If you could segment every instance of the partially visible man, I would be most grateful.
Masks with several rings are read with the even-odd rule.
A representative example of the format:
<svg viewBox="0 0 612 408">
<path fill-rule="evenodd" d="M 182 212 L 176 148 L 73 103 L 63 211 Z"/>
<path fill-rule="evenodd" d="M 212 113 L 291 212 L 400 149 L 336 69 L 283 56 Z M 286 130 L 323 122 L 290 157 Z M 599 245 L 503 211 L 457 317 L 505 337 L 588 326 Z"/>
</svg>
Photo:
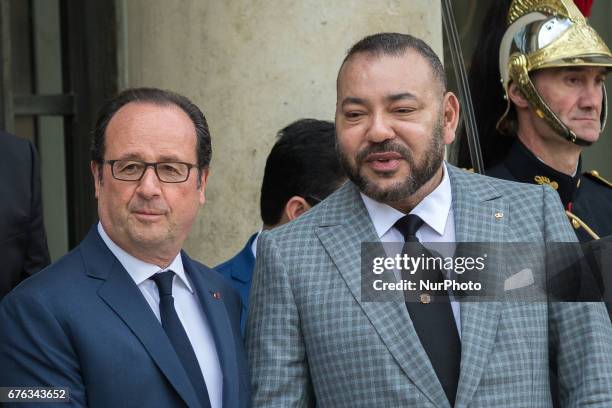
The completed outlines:
<svg viewBox="0 0 612 408">
<path fill-rule="evenodd" d="M 239 328 L 240 297 L 220 275 L 188 257 L 181 249 L 200 207 L 204 204 L 211 152 L 211 143 L 206 119 L 198 107 L 181 95 L 152 88 L 125 90 L 102 108 L 94 132 L 91 164 L 100 221 L 77 248 L 42 272 L 27 280 L 4 299 L 0 307 L 0 385 L 13 387 L 34 386 L 67 387 L 72 405 L 94 407 L 133 406 L 246 407 L 249 400 L 248 374 Z"/>
<path fill-rule="evenodd" d="M 608 70 L 612 67 L 612 53 L 571 0 L 558 0 L 554 2 L 539 0 L 527 3 L 520 1 L 501 1 L 492 3 L 472 64 L 472 84 L 487 175 L 504 179 L 535 184 L 547 184 L 557 191 L 579 240 L 583 242 L 612 234 L 612 184 L 595 171 L 584 172 L 581 156 L 583 149 L 597 142 L 604 128 L 607 114 L 606 97 L 604 84 Z M 502 86 L 492 86 L 501 78 Z M 498 54 L 499 61 L 491 57 Z"/>
<path fill-rule="evenodd" d="M 267 158 L 261 190 L 260 212 L 263 223 L 263 230 L 269 230 L 293 220 L 324 199 L 341 185 L 346 179 L 335 149 L 335 128 L 333 123 L 314 119 L 301 119 L 287 126 L 278 133 L 278 138 Z M 241 296 L 243 308 L 241 327 L 244 332 L 248 307 L 249 293 L 255 261 L 258 233 L 251 236 L 246 245 L 235 257 L 214 268 L 230 280 Z"/>
<path fill-rule="evenodd" d="M 47 266 L 50 262 L 45 231 L 43 221 L 43 211 L 41 193 L 40 172 L 37 155 L 31 142 L 4 132 L 0 132 L 0 149 L 3 153 L 3 158 L 0 162 L 0 197 L 4 197 L 0 202 L 0 253 L 3 265 L 0 269 L 0 300 L 15 286 L 24 279 L 32 275 Z"/>
<path fill-rule="evenodd" d="M 550 407 L 551 397 L 548 372 L 551 361 L 558 365 L 565 407 L 612 407 L 612 329 L 602 303 L 438 302 L 421 292 L 417 302 L 369 301 L 363 296 L 361 255 L 363 242 L 560 242 L 576 240 L 554 191 L 548 187 L 515 183 L 464 172 L 444 162 L 444 146 L 454 141 L 460 107 L 454 94 L 447 91 L 444 69 L 436 54 L 421 40 L 406 34 L 382 33 L 363 38 L 351 48 L 338 73 L 337 86 L 336 124 L 338 150 L 349 181 L 312 210 L 292 222 L 260 235 L 246 335 L 255 407 L 304 407 L 308 406 L 357 407 Z"/>
</svg>

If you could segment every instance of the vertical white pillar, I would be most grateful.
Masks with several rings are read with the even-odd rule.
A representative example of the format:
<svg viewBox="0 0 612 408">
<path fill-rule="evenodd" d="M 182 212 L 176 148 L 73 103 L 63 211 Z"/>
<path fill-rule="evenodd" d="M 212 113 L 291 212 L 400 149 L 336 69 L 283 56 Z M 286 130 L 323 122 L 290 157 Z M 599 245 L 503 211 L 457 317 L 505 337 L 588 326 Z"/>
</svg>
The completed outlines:
<svg viewBox="0 0 612 408">
<path fill-rule="evenodd" d="M 192 256 L 212 266 L 228 258 L 241 249 L 250 234 L 259 229 L 259 192 L 266 158 L 278 130 L 295 120 L 306 117 L 333 120 L 335 105 L 335 81 L 339 66 L 348 48 L 365 35 L 383 31 L 405 32 L 424 38 L 440 56 L 442 51 L 441 9 L 439 0 L 382 1 L 350 0 L 333 1 L 245 0 L 118 0 L 121 9 L 119 26 L 123 47 L 121 51 L 124 86 L 154 86 L 170 89 L 186 95 L 202 108 L 209 122 L 213 144 L 213 158 L 207 193 L 207 202 L 185 246 Z"/>
</svg>

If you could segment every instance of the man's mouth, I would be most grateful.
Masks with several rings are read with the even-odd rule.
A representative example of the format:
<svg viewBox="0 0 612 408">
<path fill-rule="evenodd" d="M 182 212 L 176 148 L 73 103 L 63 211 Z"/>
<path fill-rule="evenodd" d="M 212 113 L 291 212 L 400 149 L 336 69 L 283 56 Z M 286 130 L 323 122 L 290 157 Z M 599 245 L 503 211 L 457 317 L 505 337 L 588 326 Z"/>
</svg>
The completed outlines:
<svg viewBox="0 0 612 408">
<path fill-rule="evenodd" d="M 143 220 L 153 220 L 163 216 L 165 213 L 160 211 L 142 210 L 135 210 L 131 212 L 136 216 L 136 218 Z"/>
<path fill-rule="evenodd" d="M 401 154 L 397 152 L 383 152 L 381 153 L 374 153 L 367 155 L 364 161 L 367 165 L 375 171 L 380 172 L 389 172 L 397 170 L 398 166 L 400 165 L 400 161 L 404 159 Z"/>
</svg>

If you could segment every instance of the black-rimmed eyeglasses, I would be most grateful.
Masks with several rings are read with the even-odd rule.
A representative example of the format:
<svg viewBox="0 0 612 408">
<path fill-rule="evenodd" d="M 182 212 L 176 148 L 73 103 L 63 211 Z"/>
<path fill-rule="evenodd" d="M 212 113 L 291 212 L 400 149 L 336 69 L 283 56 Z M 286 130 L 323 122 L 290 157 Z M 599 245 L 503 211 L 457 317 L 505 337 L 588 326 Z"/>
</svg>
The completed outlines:
<svg viewBox="0 0 612 408">
<path fill-rule="evenodd" d="M 111 172 L 113 177 L 118 180 L 125 181 L 137 181 L 141 180 L 145 172 L 148 167 L 153 167 L 156 175 L 161 182 L 168 183 L 180 183 L 188 180 L 191 168 L 198 166 L 183 162 L 158 162 L 154 163 L 132 160 L 105 160 L 104 163 L 108 163 L 111 167 Z"/>
</svg>

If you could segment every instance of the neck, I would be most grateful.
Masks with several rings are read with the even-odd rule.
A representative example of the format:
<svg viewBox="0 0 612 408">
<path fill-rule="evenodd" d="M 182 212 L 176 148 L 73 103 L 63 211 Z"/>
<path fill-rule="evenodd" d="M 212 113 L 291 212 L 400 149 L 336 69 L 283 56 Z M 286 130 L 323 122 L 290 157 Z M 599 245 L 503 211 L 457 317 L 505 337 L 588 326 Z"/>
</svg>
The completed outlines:
<svg viewBox="0 0 612 408">
<path fill-rule="evenodd" d="M 186 237 L 173 242 L 166 242 L 168 241 L 146 243 L 141 240 L 138 243 L 132 242 L 128 239 L 122 239 L 122 235 L 114 233 L 114 229 L 109 225 L 105 225 L 104 220 L 99 220 L 102 227 L 100 234 L 104 240 L 109 240 L 112 244 L 129 255 L 139 260 L 159 267 L 163 269 L 167 268 L 180 252 L 183 243 Z"/>
<path fill-rule="evenodd" d="M 521 141 L 530 151 L 547 165 L 555 170 L 570 176 L 573 175 L 576 170 L 582 149 L 581 147 L 574 144 L 559 137 L 555 139 L 547 139 L 539 137 L 533 137 L 528 133 L 519 131 L 518 137 Z"/>
<path fill-rule="evenodd" d="M 405 214 L 407 214 L 413 209 L 441 183 L 444 173 L 443 165 L 441 164 L 439 168 L 434 175 L 413 194 L 406 199 L 395 202 L 389 203 L 390 206 Z"/>
<path fill-rule="evenodd" d="M 169 253 L 149 253 L 146 251 L 140 251 L 137 253 L 131 253 L 129 254 L 144 262 L 155 265 L 163 269 L 167 268 L 178 254 L 180 250 L 171 254 Z"/>
</svg>

